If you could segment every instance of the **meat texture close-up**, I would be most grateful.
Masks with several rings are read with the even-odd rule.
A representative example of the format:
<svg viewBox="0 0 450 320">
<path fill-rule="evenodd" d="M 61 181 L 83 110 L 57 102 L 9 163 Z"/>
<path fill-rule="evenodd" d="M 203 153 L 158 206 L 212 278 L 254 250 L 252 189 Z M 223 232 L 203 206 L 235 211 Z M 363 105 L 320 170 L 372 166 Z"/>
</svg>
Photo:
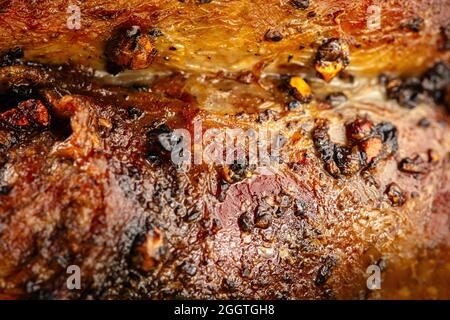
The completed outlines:
<svg viewBox="0 0 450 320">
<path fill-rule="evenodd" d="M 73 1 L 63 0 L 0 0 L 0 299 L 450 299 L 450 73 L 450 0 L 365 1 L 323 0 L 184 0 Z M 69 266 L 81 269 L 80 289 L 68 286 Z M 380 271 L 381 283 L 371 288 L 369 270 Z"/>
</svg>

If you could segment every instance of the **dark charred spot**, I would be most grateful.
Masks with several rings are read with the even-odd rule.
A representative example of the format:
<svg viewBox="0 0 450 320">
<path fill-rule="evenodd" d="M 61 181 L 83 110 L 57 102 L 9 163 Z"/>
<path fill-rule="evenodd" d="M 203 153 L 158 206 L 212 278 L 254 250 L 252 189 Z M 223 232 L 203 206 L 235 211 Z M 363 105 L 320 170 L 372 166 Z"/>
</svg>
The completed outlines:
<svg viewBox="0 0 450 320">
<path fill-rule="evenodd" d="M 442 62 L 438 62 L 432 67 L 422 76 L 421 81 L 422 86 L 425 92 L 434 99 L 437 104 L 445 104 L 445 96 L 447 87 L 450 86 L 450 68 L 446 63 Z"/>
<path fill-rule="evenodd" d="M 237 278 L 224 278 L 222 281 L 222 288 L 226 291 L 230 292 L 234 292 L 238 290 L 239 288 L 239 279 Z"/>
<path fill-rule="evenodd" d="M 0 186 L 0 196 L 5 196 L 9 195 L 13 188 L 12 186 L 6 185 L 2 185 L 4 186 Z"/>
<path fill-rule="evenodd" d="M 129 119 L 133 120 L 137 120 L 138 119 L 142 116 L 144 112 L 141 110 L 135 107 L 129 107 L 127 110 L 127 114 L 129 118 Z"/>
<path fill-rule="evenodd" d="M 24 52 L 22 48 L 16 47 L 5 53 L 1 54 L 0 55 L 0 67 L 1 67 L 14 65 L 20 62 L 18 61 L 24 57 Z"/>
<path fill-rule="evenodd" d="M 406 173 L 415 174 L 422 174 L 427 172 L 429 168 L 429 167 L 428 163 L 419 155 L 417 155 L 412 158 L 406 158 L 401 161 L 399 165 L 399 169 L 404 172 Z"/>
<path fill-rule="evenodd" d="M 239 217 L 238 222 L 239 227 L 241 231 L 245 233 L 249 233 L 253 230 L 254 226 L 253 220 L 251 214 L 247 212 L 245 212 Z"/>
<path fill-rule="evenodd" d="M 401 24 L 401 28 L 404 29 L 414 32 L 419 32 L 423 29 L 424 25 L 424 20 L 420 17 L 415 17 L 413 19 Z"/>
<path fill-rule="evenodd" d="M 270 29 L 265 33 L 264 38 L 267 41 L 278 42 L 282 40 L 283 39 L 283 35 L 280 32 L 280 31 L 274 29 Z"/>
<path fill-rule="evenodd" d="M 233 184 L 231 183 L 236 183 L 245 179 L 246 178 L 251 176 L 253 171 L 255 168 L 254 167 L 242 162 L 236 161 L 235 160 L 232 164 L 228 166 L 224 166 L 222 169 L 222 178 L 228 183 Z"/>
<path fill-rule="evenodd" d="M 331 276 L 332 274 L 332 269 L 336 266 L 337 262 L 335 258 L 331 256 L 327 256 L 324 260 L 321 266 L 318 271 L 317 276 L 316 274 L 315 284 L 319 286 L 321 286 L 325 284 Z"/>
<path fill-rule="evenodd" d="M 168 160 L 172 148 L 177 142 L 172 140 L 172 130 L 165 123 L 159 126 L 148 131 L 147 134 L 149 148 L 147 158 L 151 163 L 161 164 L 163 160 Z"/>
<path fill-rule="evenodd" d="M 153 38 L 157 38 L 160 37 L 164 35 L 162 31 L 161 30 L 157 28 L 154 28 L 148 31 L 148 35 Z"/>
<path fill-rule="evenodd" d="M 419 101 L 419 96 L 422 92 L 422 86 L 419 80 L 415 78 L 411 78 L 404 80 L 399 79 L 398 77 L 387 82 L 386 87 L 386 94 L 389 99 L 395 99 L 402 106 L 407 108 L 412 109 L 416 107 Z"/>
<path fill-rule="evenodd" d="M 401 207 L 406 201 L 406 199 L 404 193 L 400 187 L 395 183 L 392 183 L 387 186 L 385 193 L 389 201 L 393 207 Z"/>
<path fill-rule="evenodd" d="M 392 123 L 388 122 L 383 122 L 375 126 L 374 130 L 374 134 L 381 137 L 383 145 L 383 156 L 386 157 L 390 155 L 395 154 L 398 150 L 398 132 L 396 127 Z"/>
<path fill-rule="evenodd" d="M 314 11 L 310 11 L 309 13 L 308 11 L 307 17 L 309 18 L 313 18 L 317 16 L 317 13 Z"/>
<path fill-rule="evenodd" d="M 308 8 L 310 4 L 310 1 L 308 0 L 290 0 L 290 4 L 296 9 L 304 10 Z"/>
<path fill-rule="evenodd" d="M 145 69 L 151 64 L 156 54 L 156 50 L 153 45 L 151 36 L 143 31 L 140 26 L 132 26 L 128 27 L 123 27 L 114 32 L 113 36 L 107 42 L 105 53 L 108 63 L 107 68 L 110 73 L 115 74 L 127 69 L 134 70 Z"/>
<path fill-rule="evenodd" d="M 315 69 L 321 76 L 325 81 L 329 82 L 349 65 L 350 61 L 349 56 L 349 49 L 347 44 L 342 42 L 339 39 L 334 38 L 326 40 L 319 48 L 316 54 L 315 61 Z"/>
<path fill-rule="evenodd" d="M 349 144 L 344 146 L 333 143 L 328 133 L 329 126 L 326 121 L 320 120 L 313 133 L 313 137 L 315 148 L 319 153 L 321 158 L 325 163 L 325 168 L 328 173 L 336 178 L 343 176 L 350 177 L 365 168 L 372 168 L 380 161 L 392 155 L 398 150 L 397 134 L 397 130 L 391 123 L 381 123 L 375 126 L 368 119 L 358 118 L 352 123 L 348 123 L 346 127 Z"/>
<path fill-rule="evenodd" d="M 325 97 L 325 101 L 333 108 L 338 106 L 344 103 L 348 100 L 346 95 L 344 93 L 340 92 L 335 92 L 337 93 L 332 93 L 328 95 Z"/>
</svg>

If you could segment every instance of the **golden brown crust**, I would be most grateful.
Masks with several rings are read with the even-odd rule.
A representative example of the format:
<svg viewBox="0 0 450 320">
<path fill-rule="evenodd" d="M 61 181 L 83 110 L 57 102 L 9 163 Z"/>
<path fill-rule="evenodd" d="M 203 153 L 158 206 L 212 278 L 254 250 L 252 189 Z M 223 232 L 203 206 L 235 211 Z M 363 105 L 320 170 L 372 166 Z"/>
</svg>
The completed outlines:
<svg viewBox="0 0 450 320">
<path fill-rule="evenodd" d="M 3 0 L 3 8 L 0 14 L 0 51 L 6 51 L 17 45 L 25 50 L 26 59 L 48 63 L 58 63 L 71 62 L 104 70 L 107 62 L 104 55 L 106 44 L 122 24 L 153 27 L 162 32 L 162 36 L 156 36 L 156 47 L 158 54 L 152 68 L 158 70 L 176 69 L 207 72 L 251 70 L 262 62 L 268 63 L 267 71 L 278 71 L 283 68 L 312 70 L 312 61 L 319 46 L 325 39 L 338 38 L 349 44 L 351 53 L 350 71 L 358 73 L 396 72 L 416 75 L 439 59 L 449 60 L 449 53 L 444 50 L 445 35 L 444 31 L 450 18 L 450 4 L 444 0 L 422 1 L 382 1 L 378 4 L 372 1 L 312 1 L 306 10 L 297 9 L 288 1 L 269 0 L 261 1 L 223 1 L 200 4 L 196 1 L 158 0 L 149 1 L 135 0 L 104 2 L 91 1 L 77 3 L 81 13 L 80 30 L 69 29 L 67 23 L 73 15 L 68 9 L 70 2 L 65 0 L 31 2 L 19 0 Z M 379 5 L 381 16 L 381 27 L 373 30 L 368 27 L 367 19 L 374 11 L 372 5 Z M 276 30 L 283 38 L 276 42 L 264 39 L 268 30 Z"/>
</svg>

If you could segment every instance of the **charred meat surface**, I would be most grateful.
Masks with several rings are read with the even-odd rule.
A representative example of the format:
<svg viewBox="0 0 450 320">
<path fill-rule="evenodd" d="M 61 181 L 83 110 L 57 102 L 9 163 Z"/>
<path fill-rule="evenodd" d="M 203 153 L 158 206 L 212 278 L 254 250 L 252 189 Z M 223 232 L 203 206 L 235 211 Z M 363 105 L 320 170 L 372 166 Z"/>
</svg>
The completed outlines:
<svg viewBox="0 0 450 320">
<path fill-rule="evenodd" d="M 449 128 L 431 125 L 425 129 L 417 126 L 425 113 L 430 123 L 449 120 L 447 111 L 431 102 L 409 110 L 396 105 L 388 118 L 367 106 L 364 114 L 354 110 L 361 100 L 348 96 L 346 103 L 322 110 L 321 100 L 314 99 L 291 112 L 267 112 L 263 122 L 259 114 L 225 113 L 209 111 L 190 94 L 199 90 L 197 80 L 182 75 L 159 78 L 146 88 L 105 85 L 83 71 L 64 72 L 61 68 L 26 64 L 19 61 L 0 69 L 0 75 L 15 70 L 15 78 L 4 77 L 1 84 L 3 99 L 0 130 L 0 293 L 1 297 L 74 298 L 277 298 L 280 291 L 288 298 L 357 298 L 365 287 L 365 269 L 383 257 L 390 256 L 387 279 L 416 266 L 422 248 L 433 247 L 444 271 L 449 232 L 439 221 L 447 217 Z M 273 162 L 268 166 L 236 162 L 226 166 L 222 164 L 194 164 L 182 171 L 170 156 L 180 139 L 172 139 L 176 129 L 185 129 L 193 135 L 193 123 L 202 120 L 203 130 L 223 128 L 279 128 L 282 132 L 281 151 L 292 155 L 283 161 Z M 449 297 L 445 282 L 430 277 L 417 285 L 407 279 L 400 286 L 395 282 L 388 284 L 382 293 L 366 293 L 370 297 L 401 297 L 406 284 L 413 297 L 426 297 L 430 285 L 434 287 L 439 298 Z M 84 291 L 67 290 L 65 269 L 70 265 L 81 266 Z M 284 88 L 280 88 L 278 78 L 266 78 L 266 95 L 284 107 Z M 13 89 L 24 81 L 32 97 Z M 431 160 L 414 161 L 413 154 L 428 154 Z M 209 90 L 222 79 L 218 78 L 201 85 Z M 251 86 L 235 80 L 235 86 L 243 90 Z M 301 91 L 305 83 L 298 80 L 292 84 Z M 381 99 L 377 108 L 382 108 L 387 102 Z M 244 100 L 239 99 L 231 102 L 240 106 Z M 380 235 L 374 243 L 372 235 Z M 343 285 L 351 279 L 352 286 Z M 428 215 L 430 206 L 435 213 Z"/>
<path fill-rule="evenodd" d="M 380 1 L 383 28 L 369 29 L 366 11 L 373 1 L 201 1 L 155 0 L 79 1 L 75 4 L 65 0 L 44 1 L 0 0 L 0 237 L 0 299 L 361 299 L 450 299 L 450 77 L 448 41 L 449 0 Z M 381 269 L 382 289 L 367 290 L 367 269 L 372 265 Z M 67 269 L 70 265 L 81 268 L 81 290 L 70 290 L 67 285 Z"/>
</svg>

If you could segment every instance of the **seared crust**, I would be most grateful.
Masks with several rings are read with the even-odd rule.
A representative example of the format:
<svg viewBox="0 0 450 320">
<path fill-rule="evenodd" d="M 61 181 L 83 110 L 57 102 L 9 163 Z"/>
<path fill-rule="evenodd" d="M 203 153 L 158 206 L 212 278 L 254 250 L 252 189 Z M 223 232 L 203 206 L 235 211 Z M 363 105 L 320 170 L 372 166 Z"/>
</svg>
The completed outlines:
<svg viewBox="0 0 450 320">
<path fill-rule="evenodd" d="M 149 50 L 156 49 L 158 54 L 150 68 L 154 70 L 174 69 L 207 72 L 235 72 L 257 69 L 263 64 L 268 66 L 268 71 L 293 70 L 312 70 L 317 50 L 325 39 L 339 38 L 349 46 L 351 63 L 349 70 L 356 73 L 377 74 L 381 72 L 394 72 L 404 74 L 419 74 L 439 59 L 448 61 L 447 38 L 448 21 L 450 21 L 450 4 L 447 0 L 370 1 L 311 1 L 309 6 L 295 4 L 291 1 L 268 0 L 246 1 L 212 1 L 204 4 L 197 1 L 153 0 L 84 1 L 77 4 L 81 14 L 80 29 L 69 29 L 67 22 L 73 18 L 73 11 L 67 10 L 72 2 L 65 0 L 45 0 L 41 1 L 3 0 L 0 7 L 0 51 L 6 51 L 16 47 L 24 48 L 26 59 L 46 63 L 63 63 L 70 62 L 105 70 L 107 63 L 107 44 L 124 25 L 135 25 L 147 30 L 155 39 L 155 48 L 147 44 Z M 368 27 L 373 22 L 371 17 L 378 12 L 374 5 L 378 6 L 381 16 L 380 27 Z"/>
<path fill-rule="evenodd" d="M 278 78 L 264 77 L 257 86 L 230 79 L 215 78 L 199 83 L 196 77 L 177 75 L 157 80 L 148 88 L 130 89 L 101 85 L 82 73 L 68 74 L 65 69 L 20 65 L 3 67 L 0 76 L 15 71 L 16 83 L 3 80 L 3 111 L 22 100 L 34 97 L 45 104 L 52 120 L 49 126 L 19 128 L 2 125 L 0 132 L 0 181 L 6 188 L 0 197 L 0 292 L 2 297 L 79 298 L 366 298 L 449 298 L 448 245 L 450 239 L 448 201 L 449 193 L 449 115 L 426 95 L 413 111 L 385 99 L 382 87 L 372 82 L 366 86 L 357 84 L 347 91 L 348 101 L 333 108 L 321 101 L 318 89 L 315 100 L 289 112 L 284 108 L 288 94 L 278 82 Z M 231 166 L 226 170 L 220 165 L 194 165 L 186 172 L 180 172 L 156 137 L 178 128 L 188 129 L 192 133 L 194 120 L 201 120 L 204 128 L 278 128 L 288 143 L 282 148 L 296 155 L 287 162 L 250 168 L 245 175 L 239 167 Z M 328 126 L 321 136 L 336 151 L 363 147 L 361 154 L 376 156 L 375 147 L 365 148 L 376 136 L 391 149 L 369 167 L 369 162 L 346 175 L 332 176 L 327 169 L 327 160 L 317 146 L 317 129 Z M 366 268 L 372 264 L 380 265 L 386 278 L 381 291 L 370 292 L 366 288 Z M 224 85 L 230 90 L 227 109 L 211 110 L 201 96 L 214 96 L 218 86 Z M 67 290 L 66 267 L 74 264 L 82 268 L 82 291 Z M 377 131 L 366 129 L 387 122 L 396 128 L 397 149 L 389 147 Z M 416 175 L 399 170 L 399 162 L 419 154 L 426 163 L 424 171 Z M 257 110 L 261 97 L 272 104 L 272 112 Z M 429 121 L 426 128 L 418 125 L 424 117 Z M 432 260 L 435 277 L 427 273 Z M 28 88 L 26 97 L 16 88 Z M 347 164 L 334 159 L 338 168 Z M 32 82 L 20 85 L 20 79 Z M 240 113 L 243 104 L 248 113 Z M 400 193 L 401 203 L 395 200 Z"/>
</svg>

